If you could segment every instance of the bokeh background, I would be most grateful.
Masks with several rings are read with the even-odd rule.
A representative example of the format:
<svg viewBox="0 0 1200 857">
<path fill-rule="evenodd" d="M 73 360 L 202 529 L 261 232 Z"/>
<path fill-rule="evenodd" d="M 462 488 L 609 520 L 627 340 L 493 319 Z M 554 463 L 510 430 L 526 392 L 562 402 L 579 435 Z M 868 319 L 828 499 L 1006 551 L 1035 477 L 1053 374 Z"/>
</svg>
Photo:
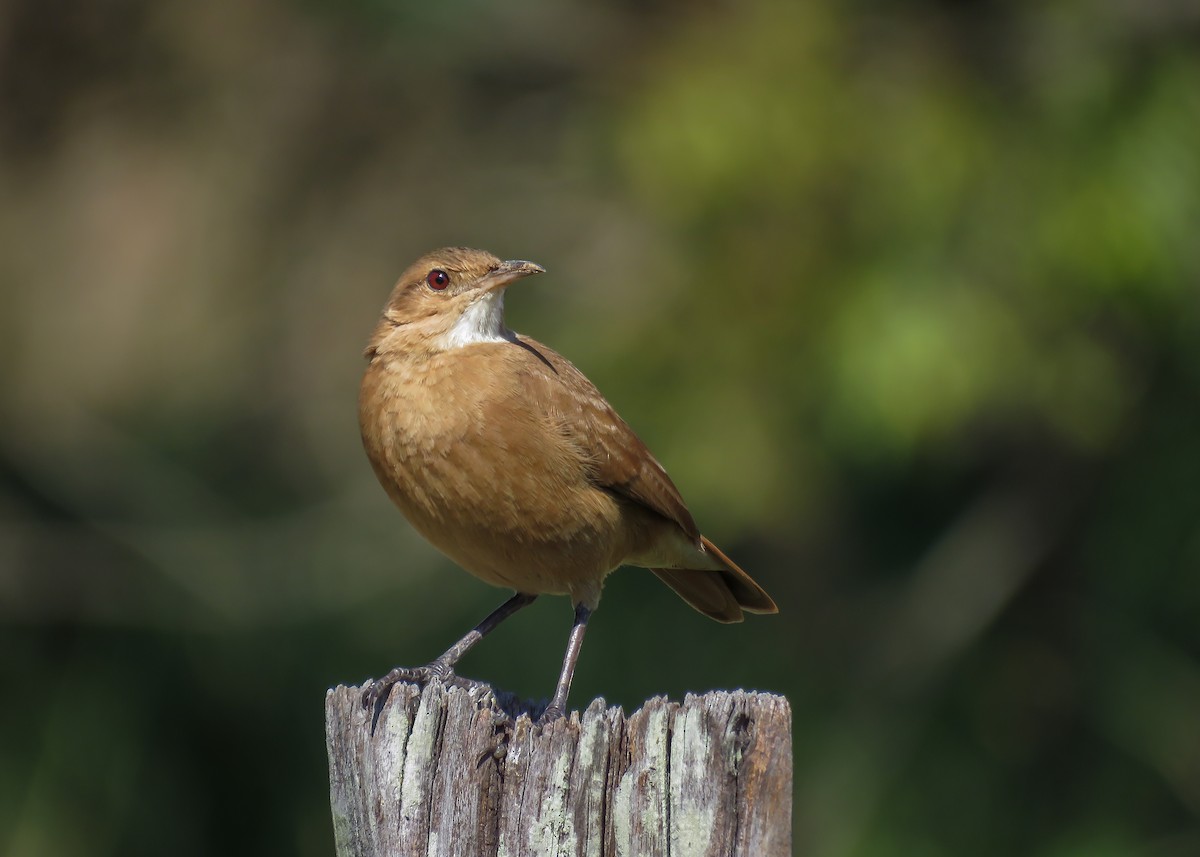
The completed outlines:
<svg viewBox="0 0 1200 857">
<path fill-rule="evenodd" d="M 794 708 L 797 853 L 817 857 L 1198 855 L 1200 838 L 1200 10 L 1188 0 L 1001 2 L 664 2 L 220 0 L 5 1 L 0 22 L 0 852 L 15 856 L 331 854 L 322 723 L 324 689 L 430 659 L 505 597 L 454 568 L 410 532 L 377 485 L 359 446 L 355 409 L 362 345 L 397 273 L 424 250 L 454 242 L 540 262 L 551 271 L 509 294 L 509 324 L 561 350 L 591 376 L 669 468 L 704 529 L 773 593 L 782 613 L 723 628 L 691 611 L 648 574 L 628 569 L 612 577 L 586 643 L 572 699 L 581 708 L 596 694 L 632 709 L 648 696 L 744 686 L 787 693 Z M 542 599 L 469 656 L 461 670 L 532 698 L 551 692 L 571 615 L 565 599 Z"/>
</svg>

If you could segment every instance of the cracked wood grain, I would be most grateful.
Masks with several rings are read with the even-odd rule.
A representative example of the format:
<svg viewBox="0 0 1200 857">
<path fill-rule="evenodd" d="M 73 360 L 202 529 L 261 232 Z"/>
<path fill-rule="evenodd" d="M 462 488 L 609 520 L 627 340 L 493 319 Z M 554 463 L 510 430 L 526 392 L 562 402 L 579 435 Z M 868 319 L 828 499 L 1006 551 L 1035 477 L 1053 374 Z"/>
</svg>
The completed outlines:
<svg viewBox="0 0 1200 857">
<path fill-rule="evenodd" d="M 400 683 L 376 712 L 361 708 L 361 689 L 339 686 L 326 693 L 326 725 L 335 841 L 338 857 L 438 857 L 442 855 L 608 857 L 779 857 L 791 854 L 792 765 L 790 709 L 783 696 L 741 691 L 688 695 L 681 704 L 655 697 L 629 715 L 597 698 L 588 708 L 540 728 L 530 718 L 531 706 L 485 688 L 463 688 L 434 682 L 425 687 Z"/>
</svg>

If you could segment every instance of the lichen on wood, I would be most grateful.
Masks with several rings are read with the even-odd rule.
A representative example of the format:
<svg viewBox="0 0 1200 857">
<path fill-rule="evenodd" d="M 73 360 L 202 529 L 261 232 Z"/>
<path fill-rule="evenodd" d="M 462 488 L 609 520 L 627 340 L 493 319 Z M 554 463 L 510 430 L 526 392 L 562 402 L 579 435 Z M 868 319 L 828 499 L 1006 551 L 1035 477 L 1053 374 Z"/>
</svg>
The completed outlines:
<svg viewBox="0 0 1200 857">
<path fill-rule="evenodd" d="M 335 842 L 339 857 L 398 855 L 563 855 L 567 857 L 777 857 L 791 854 L 792 775 L 790 710 L 784 697 L 741 691 L 688 695 L 681 704 L 655 697 L 630 715 L 600 700 L 544 727 L 530 719 L 531 706 L 481 687 L 466 688 L 434 682 L 424 687 L 401 683 L 378 710 L 363 710 L 360 689 L 340 686 L 327 692 L 326 718 Z"/>
</svg>

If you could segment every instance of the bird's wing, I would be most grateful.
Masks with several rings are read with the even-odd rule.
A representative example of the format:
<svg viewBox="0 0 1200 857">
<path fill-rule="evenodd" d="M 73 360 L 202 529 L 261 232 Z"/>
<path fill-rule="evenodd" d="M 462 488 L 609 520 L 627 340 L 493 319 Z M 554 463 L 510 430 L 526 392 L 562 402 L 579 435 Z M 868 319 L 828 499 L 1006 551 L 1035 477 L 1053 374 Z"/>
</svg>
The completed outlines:
<svg viewBox="0 0 1200 857">
<path fill-rule="evenodd" d="M 530 369 L 543 376 L 548 384 L 564 384 L 576 395 L 554 398 L 555 403 L 566 401 L 574 411 L 560 414 L 561 422 L 576 436 L 572 439 L 581 445 L 591 464 L 590 479 L 598 486 L 642 505 L 678 525 L 691 541 L 700 546 L 700 532 L 681 495 L 661 464 L 588 379 L 568 360 L 542 344 L 522 335 L 519 341 L 541 365 Z"/>
</svg>

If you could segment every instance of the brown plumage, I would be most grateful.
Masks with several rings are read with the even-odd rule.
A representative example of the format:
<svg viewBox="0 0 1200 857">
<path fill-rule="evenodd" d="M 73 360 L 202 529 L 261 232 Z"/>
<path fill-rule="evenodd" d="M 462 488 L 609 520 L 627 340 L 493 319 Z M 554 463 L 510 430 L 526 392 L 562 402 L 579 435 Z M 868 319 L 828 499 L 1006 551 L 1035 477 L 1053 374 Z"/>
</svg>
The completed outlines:
<svg viewBox="0 0 1200 857">
<path fill-rule="evenodd" d="M 420 258 L 400 277 L 366 350 L 368 365 L 360 391 L 360 422 L 365 450 L 382 485 L 413 526 L 436 547 L 480 579 L 519 593 L 428 668 L 395 671 L 367 693 L 372 700 L 399 678 L 450 674 L 454 661 L 495 625 L 540 594 L 567 594 L 576 606 L 576 619 L 558 688 L 545 716 L 561 715 L 588 615 L 598 604 L 604 576 L 624 563 L 649 568 L 698 611 L 722 622 L 741 622 L 744 612 L 773 613 L 778 608 L 762 588 L 700 533 L 675 485 L 651 453 L 582 373 L 553 350 L 503 326 L 503 297 L 508 284 L 543 269 L 525 261 L 503 262 L 485 251 L 445 247 Z"/>
</svg>

